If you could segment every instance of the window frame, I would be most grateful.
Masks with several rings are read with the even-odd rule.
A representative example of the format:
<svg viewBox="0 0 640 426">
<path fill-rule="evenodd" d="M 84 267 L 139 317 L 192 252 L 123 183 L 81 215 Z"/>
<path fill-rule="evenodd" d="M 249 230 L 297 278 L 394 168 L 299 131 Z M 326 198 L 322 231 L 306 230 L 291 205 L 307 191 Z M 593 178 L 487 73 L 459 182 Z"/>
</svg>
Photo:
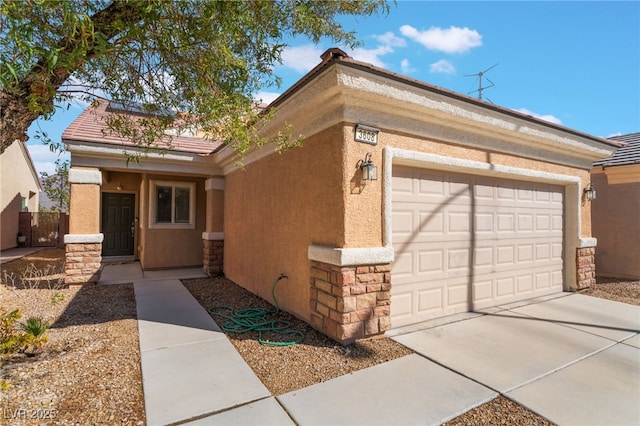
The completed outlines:
<svg viewBox="0 0 640 426">
<path fill-rule="evenodd" d="M 149 229 L 195 229 L 196 225 L 196 182 L 178 181 L 150 180 L 149 191 Z M 157 222 L 157 187 L 171 187 L 171 222 Z M 176 208 L 175 204 L 176 188 L 189 188 L 189 222 L 182 223 L 175 222 Z"/>
</svg>

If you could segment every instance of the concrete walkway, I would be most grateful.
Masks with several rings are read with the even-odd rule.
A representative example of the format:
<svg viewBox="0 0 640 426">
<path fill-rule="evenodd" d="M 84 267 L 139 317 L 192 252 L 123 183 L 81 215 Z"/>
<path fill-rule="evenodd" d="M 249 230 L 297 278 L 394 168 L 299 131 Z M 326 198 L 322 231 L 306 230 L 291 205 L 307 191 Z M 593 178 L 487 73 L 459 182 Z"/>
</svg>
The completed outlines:
<svg viewBox="0 0 640 426">
<path fill-rule="evenodd" d="M 137 307 L 145 404 L 148 425 L 180 423 L 194 425 L 352 425 L 439 424 L 502 394 L 558 424 L 640 424 L 640 307 L 573 294 L 539 301 L 533 304 L 512 305 L 451 318 L 444 325 L 442 320 L 424 324 L 419 331 L 395 330 L 393 338 L 418 353 L 305 388 L 275 397 L 260 382 L 213 320 L 177 279 L 154 277 L 134 281 Z"/>
<path fill-rule="evenodd" d="M 202 278 L 207 277 L 202 267 L 161 270 L 142 270 L 140 263 L 136 261 L 127 263 L 111 265 L 105 265 L 102 269 L 98 285 L 122 284 L 148 280 L 152 280 L 159 279 L 163 280 L 170 279 L 181 279 Z"/>
<path fill-rule="evenodd" d="M 259 416 L 249 414 L 248 419 L 252 418 L 268 424 L 282 424 L 279 417 L 288 420 L 282 409 L 273 401 L 270 394 L 209 315 L 177 279 L 162 280 L 147 280 L 134 282 L 138 318 L 144 398 L 148 425 L 161 425 L 184 421 L 218 413 L 222 413 L 236 407 L 244 406 L 243 410 L 234 412 L 234 418 L 241 419 L 244 411 L 259 412 Z"/>
<path fill-rule="evenodd" d="M 21 248 L 15 248 L 4 250 L 0 252 L 0 265 L 20 258 L 25 256 L 42 250 L 56 247 L 23 247 Z"/>
</svg>

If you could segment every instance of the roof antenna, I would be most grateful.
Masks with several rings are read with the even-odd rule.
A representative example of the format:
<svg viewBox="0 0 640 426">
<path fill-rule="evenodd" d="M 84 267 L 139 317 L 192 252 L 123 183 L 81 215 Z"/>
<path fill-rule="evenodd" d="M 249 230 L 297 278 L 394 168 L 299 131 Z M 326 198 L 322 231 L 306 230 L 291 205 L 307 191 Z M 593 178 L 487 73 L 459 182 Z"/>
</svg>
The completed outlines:
<svg viewBox="0 0 640 426">
<path fill-rule="evenodd" d="M 487 77 L 484 78 L 491 84 L 488 86 L 482 86 L 483 80 L 483 76 L 489 71 L 500 64 L 497 63 L 485 70 L 477 73 L 468 75 L 464 75 L 465 77 L 478 76 L 478 89 L 467 93 L 470 94 L 478 92 L 478 99 L 482 101 L 482 95 L 483 91 L 496 85 Z M 490 102 L 492 100 L 488 99 Z"/>
</svg>

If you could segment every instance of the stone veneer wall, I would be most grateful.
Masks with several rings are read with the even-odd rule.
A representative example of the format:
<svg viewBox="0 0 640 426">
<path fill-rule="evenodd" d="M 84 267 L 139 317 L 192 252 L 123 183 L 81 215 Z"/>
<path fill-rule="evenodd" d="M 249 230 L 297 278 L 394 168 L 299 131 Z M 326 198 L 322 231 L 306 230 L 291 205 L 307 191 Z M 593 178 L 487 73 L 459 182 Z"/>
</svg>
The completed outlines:
<svg viewBox="0 0 640 426">
<path fill-rule="evenodd" d="M 582 248 L 578 248 L 576 257 L 577 275 L 576 286 L 577 284 L 577 290 L 581 290 L 590 287 L 596 283 L 595 274 L 595 247 L 586 247 Z"/>
<path fill-rule="evenodd" d="M 342 267 L 312 260 L 311 267 L 311 325 L 315 328 L 342 344 L 348 344 L 357 339 L 381 334 L 390 329 L 390 310 L 391 264 Z"/>
<path fill-rule="evenodd" d="M 203 267 L 206 273 L 210 276 L 219 274 L 223 272 L 224 250 L 224 240 L 205 240 L 203 242 Z"/>
<path fill-rule="evenodd" d="M 65 283 L 68 285 L 89 283 L 98 281 L 100 272 L 102 243 L 67 243 L 65 246 Z"/>
</svg>

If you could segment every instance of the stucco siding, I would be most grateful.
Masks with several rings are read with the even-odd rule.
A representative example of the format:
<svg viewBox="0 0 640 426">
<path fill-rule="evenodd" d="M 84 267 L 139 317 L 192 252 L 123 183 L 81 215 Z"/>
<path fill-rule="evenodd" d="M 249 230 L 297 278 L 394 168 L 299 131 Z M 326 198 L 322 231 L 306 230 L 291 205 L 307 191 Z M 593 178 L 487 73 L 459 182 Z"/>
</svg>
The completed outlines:
<svg viewBox="0 0 640 426">
<path fill-rule="evenodd" d="M 0 249 L 4 250 L 17 246 L 18 220 L 18 214 L 22 209 L 22 197 L 26 198 L 26 206 L 30 212 L 38 212 L 40 188 L 29 164 L 30 160 L 27 156 L 22 142 L 17 141 L 7 148 L 0 157 L 0 182 L 1 186 L 0 197 L 0 222 L 1 228 Z"/>
<path fill-rule="evenodd" d="M 135 192 L 140 190 L 141 174 L 137 173 L 131 173 L 112 171 L 104 171 L 103 174 L 102 186 L 101 187 L 103 191 L 120 191 Z"/>
<path fill-rule="evenodd" d="M 100 186 L 93 184 L 72 183 L 70 186 L 70 207 L 69 230 L 69 234 L 95 234 L 100 232 L 99 226 L 100 222 Z"/>
<path fill-rule="evenodd" d="M 225 252 L 224 272 L 231 280 L 266 299 L 271 301 L 271 285 L 281 273 L 287 274 L 289 279 L 278 282 L 279 303 L 285 309 L 302 318 L 309 319 L 309 262 L 307 252 L 309 244 L 316 244 L 340 247 L 344 245 L 344 213 L 342 157 L 343 139 L 342 126 L 336 126 L 305 140 L 303 146 L 272 155 L 226 176 L 225 184 L 224 217 Z"/>
<path fill-rule="evenodd" d="M 605 276 L 625 278 L 640 279 L 640 178 L 635 182 L 614 184 L 610 184 L 605 173 L 599 168 L 591 176 L 592 182 L 597 191 L 597 197 L 592 203 L 593 227 L 593 234 L 598 240 L 595 257 L 597 276 Z M 640 176 L 640 166 L 636 166 L 639 173 L 635 176 Z"/>
<path fill-rule="evenodd" d="M 207 232 L 223 232 L 224 228 L 224 191 L 220 190 L 211 190 L 207 191 L 206 206 L 207 215 L 206 220 L 206 228 Z"/>
<path fill-rule="evenodd" d="M 205 230 L 206 214 L 206 197 L 203 178 L 189 178 L 166 175 L 145 175 L 141 191 L 140 214 L 141 227 L 138 247 L 141 266 L 145 269 L 156 269 L 195 266 L 202 265 L 203 257 L 203 251 L 202 234 Z M 196 182 L 196 212 L 195 227 L 191 229 L 155 229 L 150 226 L 149 219 L 149 210 L 151 206 L 149 199 L 149 184 L 151 180 L 178 182 Z"/>
</svg>

